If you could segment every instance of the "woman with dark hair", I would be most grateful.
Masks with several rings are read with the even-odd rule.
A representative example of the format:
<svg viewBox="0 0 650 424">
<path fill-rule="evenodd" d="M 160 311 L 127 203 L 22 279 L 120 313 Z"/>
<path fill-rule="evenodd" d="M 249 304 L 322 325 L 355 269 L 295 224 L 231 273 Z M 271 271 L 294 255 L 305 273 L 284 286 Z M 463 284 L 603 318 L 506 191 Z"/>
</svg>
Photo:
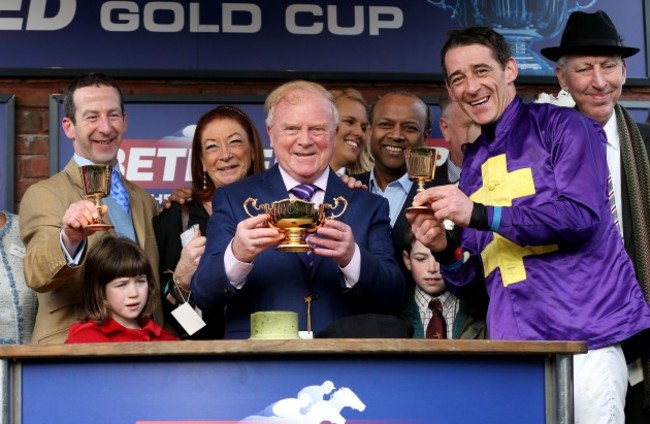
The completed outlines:
<svg viewBox="0 0 650 424">
<path fill-rule="evenodd" d="M 204 236 L 208 219 L 212 212 L 212 198 L 216 189 L 264 170 L 264 154 L 261 139 L 257 130 L 249 117 L 237 107 L 229 105 L 223 105 L 210 110 L 199 119 L 193 136 L 191 165 L 192 177 L 192 198 L 183 204 L 172 202 L 171 206 L 163 210 L 160 215 L 154 218 L 153 223 L 159 250 L 163 309 L 165 313 L 166 321 L 172 323 L 181 337 L 189 337 L 171 313 L 182 302 L 191 301 L 190 282 L 205 248 L 206 239 Z M 203 311 L 202 316 L 207 325 L 190 338 L 208 339 L 221 338 L 223 334 L 223 314 L 219 311 Z M 180 240 L 183 234 L 185 244 Z"/>
<path fill-rule="evenodd" d="M 89 250 L 83 277 L 83 302 L 86 318 L 82 321 L 71 325 L 66 343 L 149 341 L 165 341 L 178 340 L 176 336 L 160 328 L 151 318 L 157 303 L 158 287 L 152 267 L 143 249 L 136 243 L 127 238 L 108 236 L 103 238 Z"/>
</svg>

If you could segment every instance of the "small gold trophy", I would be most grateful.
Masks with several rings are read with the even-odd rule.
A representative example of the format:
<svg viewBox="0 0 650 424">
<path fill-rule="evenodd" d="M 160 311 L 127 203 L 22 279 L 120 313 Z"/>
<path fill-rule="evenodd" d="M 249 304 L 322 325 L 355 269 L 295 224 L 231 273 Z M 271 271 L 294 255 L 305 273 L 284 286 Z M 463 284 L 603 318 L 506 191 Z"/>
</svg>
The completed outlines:
<svg viewBox="0 0 650 424">
<path fill-rule="evenodd" d="M 438 155 L 437 149 L 425 146 L 409 148 L 405 150 L 405 155 L 407 170 L 410 179 L 417 181 L 418 185 L 417 192 L 424 191 L 426 182 L 433 180 L 435 176 L 436 166 Z M 431 208 L 425 205 L 412 205 L 406 210 L 426 210 Z"/>
<path fill-rule="evenodd" d="M 285 239 L 275 248 L 280 252 L 306 252 L 312 249 L 305 239 L 307 233 L 315 232 L 327 219 L 335 219 L 341 216 L 347 208 L 348 204 L 347 200 L 341 196 L 334 199 L 334 205 L 324 203 L 319 205 L 298 199 L 286 199 L 274 202 L 270 205 L 264 204 L 257 206 L 257 199 L 248 197 L 243 204 L 244 209 L 249 216 L 255 216 L 248 210 L 249 204 L 253 209 L 266 213 L 269 226 L 279 229 L 285 234 Z M 327 209 L 335 210 L 341 205 L 342 210 L 337 214 L 332 213 L 329 217 L 325 216 Z"/>
<path fill-rule="evenodd" d="M 92 232 L 109 230 L 114 227 L 103 222 L 101 218 L 101 208 L 102 206 L 101 199 L 109 195 L 111 186 L 111 174 L 112 170 L 109 165 L 96 164 L 94 165 L 85 165 L 79 167 L 81 179 L 87 199 L 88 198 L 94 199 L 95 205 L 99 217 L 95 219 L 93 223 L 85 227 L 86 230 Z"/>
</svg>

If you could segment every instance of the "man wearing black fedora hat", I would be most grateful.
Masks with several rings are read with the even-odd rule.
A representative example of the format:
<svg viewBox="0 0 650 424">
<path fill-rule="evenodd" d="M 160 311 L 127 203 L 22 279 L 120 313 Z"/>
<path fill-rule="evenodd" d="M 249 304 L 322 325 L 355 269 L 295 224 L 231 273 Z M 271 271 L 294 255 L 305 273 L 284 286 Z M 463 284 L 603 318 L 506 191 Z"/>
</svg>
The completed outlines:
<svg viewBox="0 0 650 424">
<path fill-rule="evenodd" d="M 542 49 L 541 53 L 547 58 L 557 63 L 556 74 L 562 89 L 570 93 L 580 111 L 600 124 L 607 134 L 607 159 L 621 232 L 626 250 L 633 262 L 638 281 L 644 290 L 646 301 L 650 302 L 650 168 L 648 158 L 650 147 L 650 125 L 635 123 L 626 110 L 618 104 L 626 78 L 626 58 L 638 53 L 640 49 L 622 45 L 622 39 L 608 15 L 602 11 L 594 13 L 575 12 L 569 17 L 559 46 Z M 645 384 L 639 383 L 637 379 L 630 378 L 630 383 L 638 383 L 629 388 L 626 403 L 626 423 L 648 423 L 650 419 L 650 360 L 646 356 L 642 362 Z M 636 338 L 625 342 L 624 347 L 628 361 L 633 362 L 638 356 L 638 347 L 649 343 L 647 339 Z"/>
</svg>

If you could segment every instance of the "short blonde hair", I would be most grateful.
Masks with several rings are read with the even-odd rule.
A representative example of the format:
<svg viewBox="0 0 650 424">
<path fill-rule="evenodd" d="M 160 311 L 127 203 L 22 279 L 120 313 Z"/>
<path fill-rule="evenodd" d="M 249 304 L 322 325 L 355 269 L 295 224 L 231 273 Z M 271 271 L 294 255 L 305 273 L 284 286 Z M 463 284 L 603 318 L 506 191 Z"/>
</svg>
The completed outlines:
<svg viewBox="0 0 650 424">
<path fill-rule="evenodd" d="M 340 90 L 330 90 L 330 92 L 336 101 L 340 98 L 346 98 L 350 100 L 356 101 L 362 104 L 367 112 L 368 108 L 368 104 L 359 90 L 352 88 L 347 88 Z"/>
<path fill-rule="evenodd" d="M 335 100 L 331 93 L 327 91 L 324 87 L 316 83 L 304 80 L 296 80 L 285 83 L 271 92 L 267 98 L 264 105 L 264 110 L 268 114 L 265 122 L 267 126 L 271 126 L 273 121 L 273 115 L 275 107 L 283 100 L 290 102 L 298 100 L 297 96 L 299 96 L 298 92 L 308 92 L 321 96 L 330 102 L 335 125 L 338 125 L 339 118 L 338 109 L 336 105 Z"/>
</svg>

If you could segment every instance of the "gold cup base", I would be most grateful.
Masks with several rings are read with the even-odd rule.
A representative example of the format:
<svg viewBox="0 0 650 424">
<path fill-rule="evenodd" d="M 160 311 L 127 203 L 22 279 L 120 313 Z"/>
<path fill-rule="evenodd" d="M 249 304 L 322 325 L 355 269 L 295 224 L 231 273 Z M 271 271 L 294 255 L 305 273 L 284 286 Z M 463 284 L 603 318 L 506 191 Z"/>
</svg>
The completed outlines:
<svg viewBox="0 0 650 424">
<path fill-rule="evenodd" d="M 84 230 L 92 233 L 100 231 L 105 231 L 110 230 L 114 228 L 114 226 L 108 224 L 102 223 L 95 223 L 85 226 Z"/>
<path fill-rule="evenodd" d="M 276 249 L 277 250 L 281 252 L 291 252 L 295 253 L 306 252 L 312 249 L 311 248 L 308 244 L 300 244 L 284 243 L 277 246 Z"/>
<path fill-rule="evenodd" d="M 309 252 L 313 247 L 305 240 L 308 234 L 316 232 L 318 228 L 322 226 L 326 220 L 339 218 L 345 211 L 348 204 L 346 199 L 342 197 L 334 197 L 334 205 L 326 203 L 318 205 L 298 199 L 286 199 L 267 204 L 257 205 L 257 199 L 250 197 L 243 202 L 244 211 L 251 217 L 256 216 L 249 210 L 249 206 L 258 212 L 262 211 L 266 214 L 268 226 L 279 230 L 284 234 L 284 239 L 276 246 L 276 250 L 282 252 Z M 333 213 L 329 216 L 325 216 L 328 209 L 335 210 L 341 209 L 338 214 Z"/>
<path fill-rule="evenodd" d="M 281 252 L 292 252 L 296 253 L 309 251 L 311 247 L 306 241 L 305 239 L 307 235 L 307 230 L 300 228 L 291 227 L 282 229 L 285 233 L 285 238 L 275 249 Z"/>
<path fill-rule="evenodd" d="M 419 205 L 417 206 L 411 206 L 406 209 L 407 211 L 420 210 L 425 210 L 432 211 L 432 210 L 429 206 Z"/>
</svg>

